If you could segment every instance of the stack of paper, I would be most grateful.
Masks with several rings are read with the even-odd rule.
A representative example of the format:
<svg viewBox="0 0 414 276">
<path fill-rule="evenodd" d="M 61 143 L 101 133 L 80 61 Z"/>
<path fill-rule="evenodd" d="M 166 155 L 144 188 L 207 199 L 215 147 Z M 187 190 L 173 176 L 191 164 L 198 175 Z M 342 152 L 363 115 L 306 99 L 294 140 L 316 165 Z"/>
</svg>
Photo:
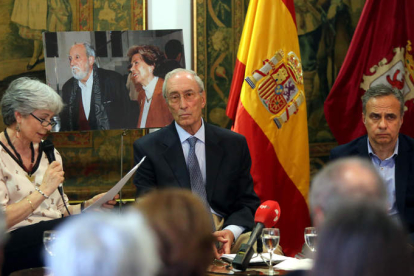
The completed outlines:
<svg viewBox="0 0 414 276">
<path fill-rule="evenodd" d="M 310 270 L 313 265 L 313 259 L 297 259 L 280 255 L 272 254 L 272 264 L 277 264 L 273 267 L 280 270 L 292 271 L 290 270 Z M 251 265 L 266 265 L 262 258 L 263 257 L 267 262 L 270 258 L 270 253 L 261 253 L 262 257 L 258 254 L 254 254 L 252 258 L 249 263 Z M 236 254 L 223 254 L 222 257 L 225 260 L 231 262 L 235 258 Z"/>
<path fill-rule="evenodd" d="M 266 265 L 262 258 L 263 257 L 267 262 L 270 258 L 270 254 L 268 253 L 261 253 L 262 257 L 258 254 L 254 253 L 249 263 L 251 264 L 260 265 Z M 293 259 L 292 258 L 280 255 L 274 254 L 272 256 L 272 263 L 276 264 L 289 259 Z M 236 254 L 224 254 L 223 253 L 222 258 L 230 262 L 235 258 Z"/>
<path fill-rule="evenodd" d="M 290 258 L 286 260 L 285 260 L 274 266 L 274 268 L 281 270 L 291 271 L 294 270 L 308 270 L 312 269 L 313 264 L 313 260 L 311 259 L 298 259 Z"/>
</svg>

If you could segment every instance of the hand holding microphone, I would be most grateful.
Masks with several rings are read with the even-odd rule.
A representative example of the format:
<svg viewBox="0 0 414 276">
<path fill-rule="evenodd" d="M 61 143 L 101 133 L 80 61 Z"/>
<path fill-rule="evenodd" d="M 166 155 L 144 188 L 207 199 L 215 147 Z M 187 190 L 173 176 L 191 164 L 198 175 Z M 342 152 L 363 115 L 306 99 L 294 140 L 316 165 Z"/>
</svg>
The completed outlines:
<svg viewBox="0 0 414 276">
<path fill-rule="evenodd" d="M 48 140 L 44 140 L 42 143 L 42 149 L 44 152 L 50 164 L 51 166 L 55 160 L 54 146 L 52 142 Z M 63 184 L 62 184 L 64 179 L 62 179 L 58 187 L 59 192 L 63 199 Z M 63 172 L 63 167 L 62 170 Z M 63 175 L 61 176 L 63 177 Z"/>
<path fill-rule="evenodd" d="M 262 203 L 257 210 L 255 216 L 255 221 L 256 225 L 251 234 L 250 238 L 246 244 L 242 244 L 235 258 L 232 263 L 233 267 L 240 270 L 244 271 L 247 267 L 250 260 L 254 252 L 253 247 L 254 244 L 260 236 L 264 228 L 271 228 L 275 226 L 280 217 L 280 213 L 281 213 L 279 204 L 275 201 L 269 200 Z"/>
<path fill-rule="evenodd" d="M 47 195 L 49 195 L 53 193 L 64 180 L 64 173 L 62 165 L 59 162 L 55 161 L 48 166 L 43 178 L 42 184 L 39 188 Z"/>
<path fill-rule="evenodd" d="M 64 181 L 63 174 L 64 174 L 62 165 L 60 163 L 56 162 L 54 150 L 54 146 L 52 142 L 48 140 L 46 140 L 42 142 L 42 149 L 47 157 L 50 164 L 48 170 L 52 167 L 56 168 L 56 167 L 60 166 L 61 172 L 61 180 L 58 185 L 60 185 L 57 187 L 63 201 L 65 207 L 69 216 L 71 214 L 65 200 L 63 189 L 63 179 Z M 46 175 L 48 171 L 46 171 L 45 175 L 46 177 Z M 54 165 L 57 163 L 59 165 Z"/>
</svg>

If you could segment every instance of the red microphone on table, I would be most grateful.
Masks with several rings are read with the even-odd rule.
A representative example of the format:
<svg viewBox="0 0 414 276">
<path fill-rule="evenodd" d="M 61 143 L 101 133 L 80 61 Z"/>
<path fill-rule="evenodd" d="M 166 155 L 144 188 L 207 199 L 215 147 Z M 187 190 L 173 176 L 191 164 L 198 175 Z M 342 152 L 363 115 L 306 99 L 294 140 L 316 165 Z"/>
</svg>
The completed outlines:
<svg viewBox="0 0 414 276">
<path fill-rule="evenodd" d="M 254 252 L 253 246 L 260 236 L 262 232 L 263 228 L 270 228 L 275 226 L 280 217 L 280 213 L 281 213 L 279 204 L 275 201 L 267 200 L 260 205 L 257 210 L 255 216 L 255 221 L 256 225 L 252 232 L 250 237 L 247 243 L 242 244 L 232 263 L 233 267 L 240 270 L 245 271 Z"/>
</svg>

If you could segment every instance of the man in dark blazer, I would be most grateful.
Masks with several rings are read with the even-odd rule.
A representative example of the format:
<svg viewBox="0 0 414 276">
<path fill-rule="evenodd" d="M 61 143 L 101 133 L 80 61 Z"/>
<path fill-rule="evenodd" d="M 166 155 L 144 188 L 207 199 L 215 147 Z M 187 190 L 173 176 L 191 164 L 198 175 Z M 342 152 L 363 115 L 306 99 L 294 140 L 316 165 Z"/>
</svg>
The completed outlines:
<svg viewBox="0 0 414 276">
<path fill-rule="evenodd" d="M 362 98 L 363 106 L 363 114 L 362 118 L 367 130 L 367 134 L 354 140 L 347 144 L 336 147 L 331 152 L 330 159 L 335 159 L 347 156 L 359 156 L 370 159 L 385 181 L 386 187 L 388 193 L 389 211 L 390 215 L 395 216 L 399 215 L 403 222 L 407 227 L 410 233 L 414 233 L 414 139 L 399 133 L 400 128 L 403 122 L 404 106 L 404 99 L 402 94 L 399 90 L 390 88 L 384 85 L 377 85 L 368 89 Z"/>
<path fill-rule="evenodd" d="M 184 69 L 175 69 L 166 76 L 163 88 L 163 93 L 174 119 L 170 125 L 136 140 L 134 144 L 134 158 L 136 163 L 146 155 L 146 159 L 136 173 L 134 183 L 137 189 L 137 197 L 151 189 L 167 187 L 179 187 L 187 189 L 191 189 L 190 175 L 187 169 L 186 160 L 190 147 L 187 138 L 192 137 L 198 138 L 195 149 L 199 165 L 203 175 L 207 202 L 213 214 L 223 222 L 222 229 L 213 233 L 224 246 L 215 254 L 230 253 L 231 244 L 243 232 L 250 231 L 254 226 L 254 214 L 261 202 L 254 191 L 252 178 L 250 174 L 251 160 L 249 151 L 245 137 L 234 132 L 205 123 L 202 118 L 202 110 L 206 103 L 206 99 L 203 82 L 193 71 Z"/>
<path fill-rule="evenodd" d="M 95 65 L 95 53 L 92 47 L 88 43 L 76 44 L 72 46 L 69 55 L 70 65 L 73 76 L 63 85 L 62 92 L 63 103 L 67 104 L 60 115 L 61 121 L 61 131 L 124 129 L 137 127 L 133 123 L 133 117 L 129 111 L 131 104 L 125 82 L 122 76 L 117 72 L 100 68 Z"/>
</svg>

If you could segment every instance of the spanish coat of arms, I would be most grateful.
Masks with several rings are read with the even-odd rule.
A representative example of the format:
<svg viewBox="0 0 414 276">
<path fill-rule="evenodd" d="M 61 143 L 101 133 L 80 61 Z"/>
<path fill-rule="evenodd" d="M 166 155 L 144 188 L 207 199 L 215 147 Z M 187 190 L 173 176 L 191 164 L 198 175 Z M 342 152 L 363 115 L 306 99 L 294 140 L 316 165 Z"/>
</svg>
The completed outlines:
<svg viewBox="0 0 414 276">
<path fill-rule="evenodd" d="M 252 76 L 245 77 L 245 80 L 253 90 L 256 88 L 256 84 L 260 81 L 257 91 L 261 101 L 267 110 L 272 114 L 272 118 L 278 128 L 281 128 L 283 124 L 287 122 L 292 115 L 296 114 L 299 109 L 299 107 L 305 100 L 304 91 L 298 87 L 303 87 L 303 74 L 300 60 L 294 52 L 289 52 L 286 56 L 282 50 L 279 50 L 273 57 L 268 60 L 263 61 L 263 67 L 254 71 Z"/>
</svg>

